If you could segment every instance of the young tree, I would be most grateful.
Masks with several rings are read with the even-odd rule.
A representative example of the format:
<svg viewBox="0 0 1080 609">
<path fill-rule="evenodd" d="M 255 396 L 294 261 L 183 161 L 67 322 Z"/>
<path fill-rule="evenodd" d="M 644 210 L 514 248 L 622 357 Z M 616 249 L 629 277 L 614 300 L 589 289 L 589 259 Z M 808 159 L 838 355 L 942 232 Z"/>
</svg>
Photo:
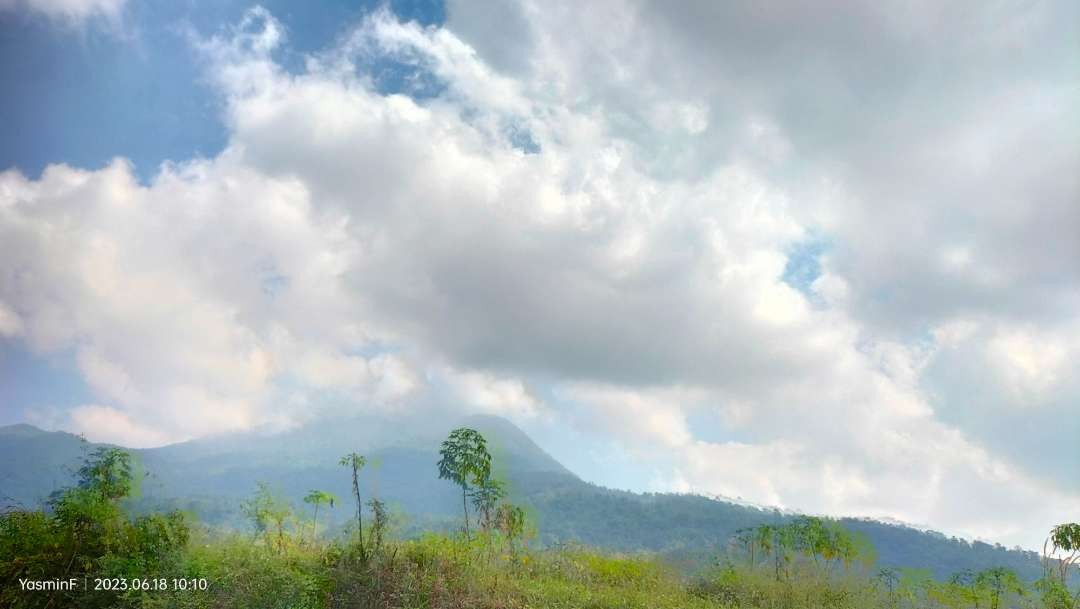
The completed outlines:
<svg viewBox="0 0 1080 609">
<path fill-rule="evenodd" d="M 357 532 L 358 536 L 360 553 L 361 557 L 365 556 L 365 552 L 363 536 L 362 515 L 362 510 L 363 504 L 360 495 L 358 479 L 358 473 L 366 464 L 366 458 L 358 453 L 352 452 L 341 458 L 340 465 L 350 467 L 352 478 L 352 488 L 357 507 Z"/>
<path fill-rule="evenodd" d="M 508 503 L 501 503 L 495 511 L 495 525 L 506 538 L 511 550 L 515 550 L 515 541 L 524 537 L 526 530 L 526 517 L 525 512 L 521 507 Z"/>
<path fill-rule="evenodd" d="M 79 469 L 77 473 L 79 488 L 87 490 L 97 495 L 101 499 L 114 502 L 126 496 L 132 491 L 133 485 L 132 461 L 131 454 L 121 449 L 112 447 L 102 447 L 95 450 Z"/>
<path fill-rule="evenodd" d="M 754 528 L 742 528 L 737 530 L 733 536 L 729 539 L 729 543 L 735 547 L 741 549 L 746 553 L 748 560 L 748 565 L 751 569 L 756 567 L 756 556 L 755 558 L 756 542 L 755 536 L 757 530 Z"/>
<path fill-rule="evenodd" d="M 477 513 L 478 523 L 483 530 L 489 530 L 493 527 L 496 507 L 501 499 L 505 497 L 504 484 L 497 480 L 489 478 L 479 482 L 477 486 L 470 493 L 474 507 Z"/>
<path fill-rule="evenodd" d="M 452 431 L 442 445 L 440 451 L 440 459 L 437 464 L 440 478 L 449 480 L 462 487 L 462 500 L 464 515 L 464 525 L 466 536 L 469 536 L 467 501 L 470 486 L 479 486 L 489 479 L 491 471 L 491 457 L 486 448 L 486 441 L 480 433 L 470 428 L 459 428 Z"/>
<path fill-rule="evenodd" d="M 60 589 L 29 595 L 22 589 L 19 580 L 49 578 L 70 579 L 145 577 L 147 573 L 167 572 L 182 560 L 182 552 L 188 541 L 189 530 L 184 515 L 177 511 L 136 516 L 125 511 L 122 501 L 133 488 L 132 457 L 120 448 L 102 448 L 91 453 L 77 473 L 76 486 L 55 492 L 50 498 L 48 510 L 33 511 L 19 510 L 0 513 L 0 607 L 27 607 L 101 609 L 128 606 L 120 590 L 79 586 L 73 589 Z"/>
<path fill-rule="evenodd" d="M 950 596 L 961 600 L 964 604 L 971 605 L 978 608 L 980 604 L 980 600 L 984 597 L 985 591 L 983 587 L 983 583 L 976 574 L 966 569 L 962 571 L 954 574 L 949 578 L 948 582 L 950 589 Z"/>
<path fill-rule="evenodd" d="M 1080 562 L 1080 523 L 1067 523 L 1055 526 L 1051 531 L 1047 542 L 1052 546 L 1048 554 L 1044 545 L 1044 564 L 1049 568 L 1049 557 L 1057 554 L 1057 561 L 1058 577 L 1063 585 L 1067 585 L 1069 569 Z"/>
<path fill-rule="evenodd" d="M 898 600 L 897 588 L 900 581 L 900 575 L 895 569 L 889 568 L 882 568 L 876 573 L 875 578 L 879 584 L 883 587 L 890 606 L 894 607 L 898 605 Z"/>
<path fill-rule="evenodd" d="M 979 589 L 986 591 L 989 597 L 989 609 L 1000 609 L 1001 601 L 1008 598 L 1012 595 L 1022 595 L 1024 591 L 1024 584 L 1016 573 L 1010 569 L 1002 567 L 996 567 L 980 571 L 976 576 L 976 584 Z"/>
<path fill-rule="evenodd" d="M 293 512 L 289 504 L 275 494 L 265 482 L 258 482 L 256 492 L 251 500 L 244 502 L 242 509 L 247 516 L 251 519 L 255 527 L 257 535 L 264 535 L 268 545 L 276 545 L 278 552 L 283 553 L 285 549 L 285 524 Z"/>
<path fill-rule="evenodd" d="M 304 502 L 314 505 L 313 530 L 312 536 L 313 540 L 317 538 L 317 518 L 320 504 L 327 503 L 332 509 L 337 499 L 334 495 L 320 490 L 311 490 L 308 495 L 304 497 Z"/>
<path fill-rule="evenodd" d="M 384 503 L 375 498 L 368 501 L 373 516 L 373 520 L 369 538 L 374 552 L 378 552 L 380 548 L 389 523 L 389 513 Z"/>
</svg>

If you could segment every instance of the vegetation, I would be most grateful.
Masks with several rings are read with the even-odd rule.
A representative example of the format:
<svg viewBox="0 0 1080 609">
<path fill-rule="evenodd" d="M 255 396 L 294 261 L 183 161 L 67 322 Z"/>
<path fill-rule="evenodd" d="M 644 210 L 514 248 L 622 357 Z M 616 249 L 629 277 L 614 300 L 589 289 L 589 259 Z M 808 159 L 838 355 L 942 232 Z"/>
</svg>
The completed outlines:
<svg viewBox="0 0 1080 609">
<path fill-rule="evenodd" d="M 439 478 L 449 480 L 462 488 L 462 504 L 464 515 L 464 531 L 467 538 L 469 534 L 469 521 L 467 499 L 471 487 L 475 487 L 483 491 L 484 487 L 491 488 L 492 484 L 489 479 L 491 472 L 491 456 L 488 451 L 484 437 L 478 431 L 468 428 L 459 428 L 452 431 L 442 445 L 440 452 L 440 459 L 437 464 Z"/>
<path fill-rule="evenodd" d="M 366 464 L 366 457 L 353 452 L 346 455 L 339 461 L 340 465 L 349 467 L 351 471 L 352 488 L 357 507 L 357 535 L 359 548 L 361 555 L 365 554 L 363 538 L 362 512 L 363 504 L 360 494 L 359 487 L 359 472 Z"/>
<path fill-rule="evenodd" d="M 317 539 L 317 531 L 319 506 L 323 504 L 328 504 L 329 508 L 333 508 L 337 499 L 334 495 L 320 490 L 311 490 L 304 498 L 304 502 L 313 505 L 314 509 L 314 513 L 312 521 L 312 540 Z"/>
<path fill-rule="evenodd" d="M 270 481 L 274 494 L 307 509 L 299 521 L 310 527 L 312 508 L 299 502 L 309 489 L 318 488 L 341 498 L 352 497 L 350 468 L 339 466 L 340 457 L 363 446 L 367 464 L 358 474 L 363 507 L 364 541 L 367 547 L 373 513 L 367 503 L 374 496 L 384 503 L 398 536 L 415 537 L 426 531 L 450 532 L 462 528 L 462 488 L 434 480 L 433 465 L 440 459 L 439 446 L 453 427 L 468 427 L 481 433 L 505 485 L 506 499 L 526 510 L 536 544 L 547 546 L 573 541 L 615 552 L 651 551 L 687 572 L 706 566 L 739 530 L 766 524 L 784 525 L 796 516 L 691 494 L 637 493 L 603 488 L 578 479 L 533 443 L 530 438 L 506 420 L 495 417 L 472 417 L 452 426 L 438 426 L 406 437 L 394 432 L 395 426 L 366 418 L 320 424 L 277 435 L 270 441 L 260 436 L 233 437 L 225 444 L 199 441 L 166 447 L 131 451 L 149 475 L 140 479 L 139 498 L 124 501 L 136 514 L 182 510 L 210 527 L 247 531 L 252 518 L 240 508 L 251 500 L 255 481 Z M 1012 569 L 1026 582 L 1044 577 L 1040 554 L 867 519 L 841 519 L 840 524 L 851 533 L 864 535 L 876 546 L 878 568 L 926 568 L 942 582 L 958 571 L 980 572 L 998 566 Z M 53 490 L 74 485 L 79 462 L 95 446 L 67 433 L 42 431 L 26 425 L 0 427 L 0 508 L 43 509 Z M 355 534 L 357 513 L 352 501 L 349 509 L 319 510 L 319 536 L 338 535 L 346 525 Z M 1080 586 L 1080 572 L 1070 569 L 1070 587 Z M 471 493 L 467 504 L 472 528 L 475 507 Z"/>
<path fill-rule="evenodd" d="M 133 579 L 152 574 L 172 572 L 183 562 L 189 539 L 189 528 L 184 516 L 177 512 L 130 518 L 121 505 L 121 500 L 130 495 L 134 486 L 131 456 L 116 448 L 101 448 L 92 453 L 78 473 L 76 485 L 54 495 L 44 511 L 14 510 L 0 516 L 0 607 L 54 607 L 109 608 L 117 605 L 117 594 L 109 590 L 85 589 L 25 593 L 19 580 L 75 580 L 81 583 L 92 578 Z"/>
<path fill-rule="evenodd" d="M 1080 591 L 1069 590 L 1069 571 L 1075 568 L 1079 526 L 1065 523 L 1049 533 L 1044 577 L 1031 583 L 1005 567 L 961 571 L 946 579 L 935 579 L 928 571 L 875 567 L 875 550 L 863 535 L 830 518 L 799 517 L 743 528 L 716 549 L 711 565 L 694 573 L 683 572 L 654 554 L 605 553 L 575 544 L 534 548 L 525 509 L 505 501 L 504 485 L 490 477 L 491 458 L 479 453 L 484 438 L 460 433 L 438 463 L 438 473 L 463 487 L 464 499 L 472 499 L 476 529 L 453 535 L 429 533 L 407 540 L 393 534 L 388 507 L 375 497 L 363 504 L 356 484 L 357 531 L 329 528 L 320 541 L 316 528 L 319 506 L 335 502 L 332 494 L 312 490 L 304 500 L 313 506 L 309 537 L 304 517 L 266 483 L 260 483 L 244 507 L 253 535 L 207 528 L 178 512 L 133 516 L 127 502 L 136 489 L 135 463 L 126 451 L 106 447 L 93 452 L 78 471 L 75 485 L 56 494 L 42 510 L 14 509 L 0 515 L 0 606 L 18 608 L 283 608 L 581 608 L 940 609 L 1079 609 Z M 24 591 L 20 580 L 46 581 L 80 579 L 78 588 Z M 371 510 L 364 544 L 363 505 Z M 354 479 L 361 466 L 346 462 Z"/>
</svg>

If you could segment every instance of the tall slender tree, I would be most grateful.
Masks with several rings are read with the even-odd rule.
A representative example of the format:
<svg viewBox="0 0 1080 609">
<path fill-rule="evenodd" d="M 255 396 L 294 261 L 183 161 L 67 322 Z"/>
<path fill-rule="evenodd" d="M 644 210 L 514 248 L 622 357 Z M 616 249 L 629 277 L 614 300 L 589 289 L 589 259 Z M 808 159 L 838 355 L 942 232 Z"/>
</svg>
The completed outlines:
<svg viewBox="0 0 1080 609">
<path fill-rule="evenodd" d="M 482 486 L 491 476 L 491 457 L 486 447 L 486 441 L 480 433 L 471 428 L 459 428 L 452 431 L 442 445 L 440 451 L 440 459 L 437 464 L 440 478 L 449 480 L 462 487 L 462 500 L 464 515 L 464 531 L 469 537 L 468 496 L 470 487 Z"/>
<path fill-rule="evenodd" d="M 1009 597 L 1023 594 L 1024 588 L 1023 582 L 1013 570 L 1002 567 L 994 567 L 982 571 L 976 575 L 976 583 L 980 588 L 985 590 L 989 598 L 990 609 L 1000 609 L 1003 599 L 1007 601 Z"/>
<path fill-rule="evenodd" d="M 329 508 L 333 508 L 337 498 L 332 494 L 319 490 L 311 490 L 308 495 L 304 497 L 304 502 L 314 505 L 313 530 L 312 537 L 314 541 L 317 537 L 317 521 L 319 506 L 324 503 L 328 504 Z"/>
<path fill-rule="evenodd" d="M 360 495 L 358 477 L 359 472 L 366 464 L 366 458 L 353 451 L 341 458 L 340 465 L 350 467 L 352 478 L 352 488 L 357 507 L 357 529 L 360 553 L 363 558 L 366 554 L 364 545 L 362 519 L 362 508 L 363 504 Z"/>
</svg>

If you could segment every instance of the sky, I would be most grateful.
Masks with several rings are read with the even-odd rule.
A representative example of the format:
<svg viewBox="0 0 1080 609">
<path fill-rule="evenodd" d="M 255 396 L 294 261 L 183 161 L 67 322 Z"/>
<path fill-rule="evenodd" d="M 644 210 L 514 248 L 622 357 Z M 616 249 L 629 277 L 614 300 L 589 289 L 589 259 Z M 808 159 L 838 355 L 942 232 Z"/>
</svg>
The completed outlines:
<svg viewBox="0 0 1080 609">
<path fill-rule="evenodd" d="M 1051 526 L 1080 516 L 1080 6 L 1070 1 L 768 3 L 476 0 L 320 3 L 122 0 L 0 0 L 0 424 L 25 422 L 139 448 L 225 432 L 285 429 L 343 415 L 457 416 L 482 412 L 508 417 L 582 478 L 616 488 L 707 494 L 818 514 L 891 518 L 953 534 L 1037 549 Z"/>
</svg>

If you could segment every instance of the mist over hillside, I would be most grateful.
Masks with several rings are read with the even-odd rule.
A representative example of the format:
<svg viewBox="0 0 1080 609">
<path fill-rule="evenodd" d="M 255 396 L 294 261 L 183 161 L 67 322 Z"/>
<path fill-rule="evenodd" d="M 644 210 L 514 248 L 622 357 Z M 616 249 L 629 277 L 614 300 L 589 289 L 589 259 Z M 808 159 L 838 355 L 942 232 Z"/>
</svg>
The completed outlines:
<svg viewBox="0 0 1080 609">
<path fill-rule="evenodd" d="M 249 433 L 201 439 L 157 448 L 134 450 L 143 471 L 141 494 L 134 507 L 144 510 L 178 507 L 190 511 L 210 525 L 245 530 L 248 525 L 240 511 L 241 503 L 252 495 L 258 482 L 266 482 L 299 508 L 303 495 L 312 489 L 323 489 L 345 500 L 350 494 L 350 479 L 337 460 L 352 450 L 367 455 L 370 466 L 362 471 L 360 481 L 364 494 L 385 500 L 396 514 L 400 535 L 411 536 L 425 530 L 448 531 L 458 526 L 461 496 L 458 487 L 437 478 L 436 464 L 440 442 L 452 427 L 469 426 L 480 430 L 489 441 L 497 476 L 507 482 L 511 499 L 525 506 L 537 527 L 541 545 L 573 541 L 608 550 L 657 552 L 688 568 L 711 562 L 724 552 L 737 530 L 769 522 L 787 522 L 793 515 L 696 495 L 661 493 L 638 493 L 608 489 L 583 481 L 556 461 L 507 419 L 481 415 L 452 422 L 423 422 L 386 416 L 328 420 L 276 435 Z M 1006 565 L 1030 581 L 1041 574 L 1038 556 L 1033 552 L 962 540 L 893 523 L 851 518 L 842 520 L 848 529 L 866 534 L 877 550 L 879 567 L 927 568 L 940 578 L 966 569 L 977 570 Z M 52 492 L 72 482 L 72 473 L 93 445 L 70 433 L 43 431 L 27 424 L 0 428 L 0 496 L 5 504 L 32 507 L 42 505 Z M 341 526 L 353 512 L 344 504 L 328 513 L 328 522 Z"/>
</svg>

